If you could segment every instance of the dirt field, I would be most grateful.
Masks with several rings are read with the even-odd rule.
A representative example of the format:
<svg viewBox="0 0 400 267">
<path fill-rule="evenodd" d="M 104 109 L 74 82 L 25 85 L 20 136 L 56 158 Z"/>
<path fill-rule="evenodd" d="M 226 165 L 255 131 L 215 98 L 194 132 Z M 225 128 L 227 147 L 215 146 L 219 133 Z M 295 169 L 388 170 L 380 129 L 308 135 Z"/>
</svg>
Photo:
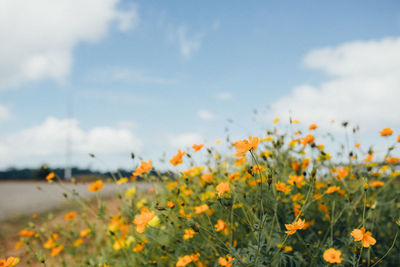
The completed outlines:
<svg viewBox="0 0 400 267">
<path fill-rule="evenodd" d="M 62 193 L 67 193 L 68 198 L 73 197 L 73 190 L 79 193 L 80 197 L 87 198 L 95 195 L 93 193 L 88 191 L 88 184 L 66 184 L 62 187 L 57 183 L 49 184 L 45 182 L 0 182 L 0 221 L 7 219 L 12 219 L 24 215 L 43 212 L 50 209 L 61 206 L 69 202 Z M 119 190 L 123 190 L 133 185 L 134 184 L 125 184 L 121 185 L 111 184 L 105 184 L 104 188 L 100 191 L 102 196 L 109 196 L 113 194 L 117 194 Z M 138 189 L 148 189 L 150 185 L 141 183 Z"/>
<path fill-rule="evenodd" d="M 67 184 L 62 188 L 56 184 L 50 184 L 39 182 L 0 182 L 0 258 L 6 256 L 16 256 L 22 259 L 18 266 L 43 266 L 38 262 L 31 262 L 27 263 L 24 259 L 24 249 L 15 250 L 14 245 L 19 240 L 18 231 L 24 228 L 32 219 L 32 214 L 39 214 L 38 223 L 46 222 L 47 214 L 51 212 L 55 216 L 51 223 L 58 224 L 65 223 L 63 216 L 66 210 L 74 210 L 78 208 L 77 203 L 73 201 L 69 201 L 62 195 L 66 191 L 69 199 L 72 195 L 72 190 L 76 190 L 82 198 L 89 198 L 95 194 L 88 191 L 88 184 Z M 138 193 L 145 192 L 154 185 L 147 183 L 129 183 L 118 186 L 114 184 L 106 184 L 100 192 L 108 207 L 112 212 L 116 213 L 120 202 L 116 197 L 119 191 L 123 191 L 131 186 L 136 185 Z M 40 190 L 36 187 L 40 186 Z"/>
</svg>

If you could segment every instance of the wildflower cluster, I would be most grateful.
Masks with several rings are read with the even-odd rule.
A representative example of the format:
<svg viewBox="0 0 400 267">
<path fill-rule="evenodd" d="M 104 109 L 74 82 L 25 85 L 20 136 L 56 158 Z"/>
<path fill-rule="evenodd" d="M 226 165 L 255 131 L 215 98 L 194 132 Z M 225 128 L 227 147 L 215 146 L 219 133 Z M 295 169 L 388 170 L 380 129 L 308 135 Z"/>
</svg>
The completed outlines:
<svg viewBox="0 0 400 267">
<path fill-rule="evenodd" d="M 72 211 L 65 214 L 65 225 L 49 231 L 38 224 L 33 224 L 19 232 L 20 238 L 18 247 L 25 247 L 28 253 L 41 262 L 51 261 L 70 266 L 278 266 L 300 265 L 321 266 L 332 264 L 357 266 L 361 264 L 372 265 L 384 262 L 388 266 L 396 266 L 399 262 L 399 241 L 397 237 L 400 223 L 400 183 L 399 159 L 392 155 L 400 135 L 381 161 L 374 161 L 374 152 L 371 148 L 365 152 L 355 139 L 352 148 L 348 147 L 339 152 L 336 158 L 330 155 L 319 142 L 318 126 L 312 123 L 305 134 L 298 130 L 282 134 L 277 131 L 267 131 L 264 136 L 246 138 L 226 145 L 231 149 L 232 156 L 221 156 L 217 146 L 205 148 L 203 144 L 196 144 L 184 151 L 180 150 L 168 160 L 176 174 L 159 178 L 149 174 L 153 166 L 151 161 L 142 161 L 132 173 L 131 181 L 141 176 L 147 183 L 136 182 L 135 186 L 122 189 L 121 184 L 129 182 L 127 177 L 115 178 L 114 186 L 120 190 L 118 208 L 106 208 L 97 192 L 103 189 L 104 184 L 100 179 L 89 185 L 88 190 L 98 196 L 98 206 L 83 205 L 82 211 Z M 192 155 L 200 152 L 207 160 L 204 166 L 196 164 Z M 0 266 L 14 266 L 19 260 L 11 259 L 0 260 Z M 394 131 L 386 127 L 379 134 L 385 138 L 390 138 Z M 54 177 L 50 174 L 47 178 L 50 182 Z M 299 123 L 293 119 L 292 124 Z"/>
</svg>

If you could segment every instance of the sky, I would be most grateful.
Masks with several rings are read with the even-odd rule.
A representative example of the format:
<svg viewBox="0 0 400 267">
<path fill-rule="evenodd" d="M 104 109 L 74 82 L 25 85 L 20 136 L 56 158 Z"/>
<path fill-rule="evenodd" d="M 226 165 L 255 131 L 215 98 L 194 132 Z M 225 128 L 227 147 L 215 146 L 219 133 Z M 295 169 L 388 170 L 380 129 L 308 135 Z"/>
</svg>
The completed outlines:
<svg viewBox="0 0 400 267">
<path fill-rule="evenodd" d="M 12 167 L 37 167 L 44 163 L 54 167 L 65 167 L 68 135 L 71 141 L 71 164 L 80 167 L 98 169 L 135 166 L 130 157 L 131 151 L 145 160 L 152 159 L 155 165 L 164 166 L 158 160 L 164 155 L 168 159 L 179 149 L 189 148 L 193 143 L 214 144 L 216 140 L 223 140 L 228 132 L 232 138 L 242 139 L 249 135 L 265 135 L 265 130 L 276 126 L 271 123 L 276 116 L 281 118 L 278 126 L 284 128 L 290 117 L 298 119 L 305 125 L 316 123 L 320 126 L 319 130 L 343 136 L 342 121 L 348 121 L 361 129 L 356 141 L 378 143 L 379 130 L 390 126 L 398 135 L 400 123 L 400 2 L 394 1 L 202 1 L 54 0 L 2 0 L 0 7 L 0 170 Z M 95 153 L 96 159 L 90 158 L 87 153 Z"/>
</svg>

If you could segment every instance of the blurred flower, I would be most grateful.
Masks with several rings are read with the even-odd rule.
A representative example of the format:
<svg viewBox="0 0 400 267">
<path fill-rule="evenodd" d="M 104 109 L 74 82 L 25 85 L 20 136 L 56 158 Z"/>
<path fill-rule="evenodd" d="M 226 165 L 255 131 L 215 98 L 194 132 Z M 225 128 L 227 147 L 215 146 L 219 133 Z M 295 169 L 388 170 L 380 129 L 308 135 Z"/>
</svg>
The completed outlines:
<svg viewBox="0 0 400 267">
<path fill-rule="evenodd" d="M 77 217 L 77 213 L 73 211 L 71 212 L 70 212 L 66 214 L 65 213 L 64 219 L 67 220 L 71 220 Z"/>
<path fill-rule="evenodd" d="M 50 254 L 51 257 L 53 257 L 57 255 L 62 251 L 64 247 L 63 245 L 60 245 L 58 246 L 54 248 L 53 248 Z"/>
<path fill-rule="evenodd" d="M 394 131 L 390 128 L 384 128 L 384 129 L 380 131 L 380 135 L 383 136 L 391 136 L 393 132 Z"/>
<path fill-rule="evenodd" d="M 89 234 L 91 233 L 91 229 L 89 228 L 85 228 L 87 229 L 84 229 L 80 231 L 80 235 L 81 237 L 85 237 Z"/>
<path fill-rule="evenodd" d="M 173 156 L 170 161 L 171 164 L 175 166 L 176 166 L 182 163 L 183 162 L 182 158 L 186 153 L 187 152 L 182 152 L 179 148 L 177 154 L 178 155 Z"/>
<path fill-rule="evenodd" d="M 195 233 L 196 232 L 192 229 L 184 229 L 184 237 L 182 237 L 186 240 L 192 238 L 193 238 L 193 237 Z"/>
<path fill-rule="evenodd" d="M 0 267 L 12 267 L 16 266 L 19 262 L 21 260 L 17 257 L 9 257 L 6 259 L 0 259 Z"/>
<path fill-rule="evenodd" d="M 223 220 L 219 219 L 218 218 L 217 224 L 214 225 L 215 229 L 216 233 L 217 232 L 221 231 L 225 229 L 227 225 Z"/>
<path fill-rule="evenodd" d="M 131 174 L 135 177 L 142 175 L 142 174 L 147 172 L 151 170 L 152 166 L 152 161 L 150 160 L 147 161 L 149 162 L 141 161 L 141 165 L 138 167 L 137 167 L 136 171 Z"/>
<path fill-rule="evenodd" d="M 55 176 L 54 172 L 51 172 L 46 176 L 46 180 L 49 181 L 55 178 Z"/>
<path fill-rule="evenodd" d="M 317 124 L 312 124 L 309 126 L 309 130 L 314 130 L 318 128 Z"/>
<path fill-rule="evenodd" d="M 288 193 L 291 191 L 290 186 L 289 186 L 284 183 L 277 181 L 279 182 L 275 183 L 276 190 L 281 192 Z"/>
<path fill-rule="evenodd" d="M 258 137 L 254 137 L 254 138 L 251 136 L 250 135 L 247 141 L 246 139 L 238 141 L 233 144 L 236 148 L 236 157 L 243 157 L 248 151 L 252 150 L 256 150 L 258 146 L 259 142 L 259 138 Z"/>
<path fill-rule="evenodd" d="M 192 257 L 188 255 L 184 255 L 186 256 L 180 257 L 178 258 L 178 262 L 176 263 L 176 267 L 182 267 L 187 265 L 192 262 Z"/>
<path fill-rule="evenodd" d="M 19 234 L 20 236 L 25 237 L 30 237 L 34 235 L 34 232 L 30 230 L 29 230 L 24 229 L 20 231 Z"/>
<path fill-rule="evenodd" d="M 100 191 L 103 187 L 104 185 L 102 181 L 103 180 L 98 180 L 93 182 L 89 185 L 89 186 L 88 190 L 91 192 L 96 192 Z"/>
<path fill-rule="evenodd" d="M 196 152 L 202 149 L 204 145 L 205 144 L 199 144 L 201 145 L 194 144 L 192 147 L 195 151 Z"/>
<path fill-rule="evenodd" d="M 216 191 L 217 189 L 218 195 L 219 197 L 225 193 L 225 192 L 229 192 L 230 190 L 229 182 L 222 182 L 216 186 Z"/>
</svg>

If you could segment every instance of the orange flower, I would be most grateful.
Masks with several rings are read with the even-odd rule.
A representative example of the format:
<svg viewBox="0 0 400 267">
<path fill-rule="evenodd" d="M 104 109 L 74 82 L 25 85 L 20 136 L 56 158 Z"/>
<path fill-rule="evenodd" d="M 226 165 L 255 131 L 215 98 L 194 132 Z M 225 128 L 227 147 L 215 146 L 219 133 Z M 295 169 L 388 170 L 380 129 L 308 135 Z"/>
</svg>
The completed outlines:
<svg viewBox="0 0 400 267">
<path fill-rule="evenodd" d="M 398 163 L 400 160 L 400 158 L 396 157 L 387 157 L 386 160 L 388 163 Z"/>
<path fill-rule="evenodd" d="M 85 237 L 89 234 L 91 233 L 91 229 L 89 228 L 85 228 L 87 229 L 84 229 L 80 231 L 80 235 L 81 237 Z"/>
<path fill-rule="evenodd" d="M 355 146 L 357 148 L 359 148 L 361 144 L 360 143 L 356 143 Z"/>
<path fill-rule="evenodd" d="M 330 249 L 325 250 L 323 254 L 323 257 L 326 262 L 331 263 L 341 263 L 343 260 L 343 258 L 341 258 L 341 251 L 333 248 L 328 248 Z"/>
<path fill-rule="evenodd" d="M 233 173 L 228 175 L 228 179 L 229 181 L 234 180 L 237 178 L 239 178 L 239 173 L 237 172 Z"/>
<path fill-rule="evenodd" d="M 167 206 L 172 209 L 173 208 L 175 207 L 175 203 L 174 203 L 170 201 L 168 201 Z"/>
<path fill-rule="evenodd" d="M 20 260 L 19 258 L 15 257 L 9 257 L 6 259 L 0 259 L 0 267 L 13 267 L 17 265 Z"/>
<path fill-rule="evenodd" d="M 208 182 L 212 182 L 213 180 L 213 174 L 211 173 L 209 174 L 202 174 L 201 179 L 203 181 Z"/>
<path fill-rule="evenodd" d="M 25 237 L 30 237 L 34 235 L 34 232 L 30 230 L 29 230 L 24 229 L 20 231 L 19 234 L 20 236 Z"/>
<path fill-rule="evenodd" d="M 397 142 L 400 142 L 400 133 L 397 138 Z"/>
<path fill-rule="evenodd" d="M 70 212 L 66 214 L 65 214 L 64 218 L 65 220 L 69 220 L 73 219 L 77 217 L 77 213 L 73 211 L 71 212 Z"/>
<path fill-rule="evenodd" d="M 46 180 L 49 181 L 55 178 L 55 176 L 54 172 L 51 172 L 46 176 Z"/>
<path fill-rule="evenodd" d="M 227 225 L 223 220 L 219 219 L 218 218 L 217 224 L 214 225 L 215 229 L 217 232 L 221 231 L 225 229 Z"/>
<path fill-rule="evenodd" d="M 205 144 L 199 144 L 201 145 L 194 144 L 192 147 L 195 151 L 196 152 L 202 149 L 204 145 Z"/>
<path fill-rule="evenodd" d="M 305 168 L 306 170 L 308 166 L 310 161 L 310 158 L 305 158 L 302 163 L 301 167 L 304 171 Z"/>
<path fill-rule="evenodd" d="M 329 186 L 325 192 L 327 194 L 331 194 L 335 192 L 340 190 L 341 188 L 338 186 L 330 186 L 330 188 Z"/>
<path fill-rule="evenodd" d="M 175 166 L 176 166 L 182 163 L 183 162 L 182 158 L 186 153 L 187 152 L 182 152 L 179 148 L 177 154 L 178 155 L 173 156 L 170 161 L 171 164 Z"/>
<path fill-rule="evenodd" d="M 185 233 L 183 238 L 186 240 L 192 238 L 193 238 L 193 237 L 195 233 L 196 232 L 192 229 L 184 229 L 184 233 Z"/>
<path fill-rule="evenodd" d="M 302 138 L 301 143 L 303 146 L 304 146 L 310 143 L 314 142 L 314 136 L 310 134 L 309 133 L 306 137 Z"/>
<path fill-rule="evenodd" d="M 299 188 L 300 188 L 305 185 L 304 176 L 302 175 L 289 175 L 289 178 L 288 183 L 291 185 L 295 185 Z"/>
<path fill-rule="evenodd" d="M 384 185 L 384 182 L 380 181 L 372 181 L 371 183 L 370 181 L 369 187 L 380 187 Z"/>
<path fill-rule="evenodd" d="M 300 165 L 299 162 L 295 161 L 296 162 L 291 162 L 291 167 L 292 167 L 294 171 L 296 171 L 300 169 Z"/>
<path fill-rule="evenodd" d="M 51 257 L 53 257 L 57 255 L 62 251 L 64 247 L 63 245 L 60 245 L 58 246 L 54 248 L 53 248 L 50 254 Z"/>
<path fill-rule="evenodd" d="M 83 243 L 83 239 L 79 238 L 73 243 L 73 247 L 78 247 L 79 246 Z"/>
<path fill-rule="evenodd" d="M 338 179 L 342 179 L 346 177 L 347 177 L 349 172 L 347 168 L 338 168 L 334 170 L 336 172 L 336 176 Z"/>
<path fill-rule="evenodd" d="M 138 243 L 132 250 L 132 252 L 139 252 L 143 250 L 144 250 L 144 246 Z"/>
<path fill-rule="evenodd" d="M 368 156 L 364 158 L 365 163 L 366 162 L 369 162 L 373 159 L 374 155 L 373 154 L 369 154 Z"/>
<path fill-rule="evenodd" d="M 238 141 L 233 144 L 236 148 L 236 152 L 237 152 L 235 156 L 238 157 L 243 157 L 248 151 L 252 150 L 256 150 L 260 141 L 258 137 L 254 137 L 250 136 L 249 137 L 247 141 L 246 139 Z"/>
<path fill-rule="evenodd" d="M 192 262 L 192 257 L 190 255 L 186 255 L 182 257 L 180 257 L 178 258 L 178 262 L 176 263 L 176 267 L 183 267 L 187 265 Z"/>
<path fill-rule="evenodd" d="M 195 211 L 195 214 L 200 214 L 209 210 L 209 206 L 206 204 L 201 205 L 196 207 L 194 207 Z"/>
<path fill-rule="evenodd" d="M 351 233 L 350 235 L 354 238 L 354 241 L 361 241 L 362 245 L 367 248 L 371 245 L 374 245 L 376 242 L 375 238 L 372 237 L 372 233 L 368 231 L 366 233 L 365 230 L 363 227 L 360 229 L 354 229 Z"/>
<path fill-rule="evenodd" d="M 286 193 L 289 193 L 291 189 L 290 190 L 290 186 L 286 185 L 286 184 L 281 182 L 277 182 L 276 184 L 275 182 L 276 190 L 278 191 Z"/>
<path fill-rule="evenodd" d="M 234 258 L 228 255 L 227 256 L 226 258 L 220 257 L 218 261 L 218 262 L 221 266 L 230 267 L 232 266 L 232 263 L 231 263 L 234 259 Z"/>
<path fill-rule="evenodd" d="M 319 127 L 315 124 L 311 124 L 309 127 L 309 130 L 313 130 L 318 128 Z"/>
<path fill-rule="evenodd" d="M 136 229 L 138 233 L 143 233 L 145 230 L 146 224 L 150 221 L 155 217 L 155 212 L 153 211 L 150 212 L 147 208 L 142 209 L 140 215 L 136 215 L 135 220 L 134 218 L 133 222 L 136 226 Z"/>
<path fill-rule="evenodd" d="M 261 165 L 254 165 L 252 168 L 252 172 L 253 174 L 258 173 L 264 172 L 265 171 L 265 167 Z"/>
<path fill-rule="evenodd" d="M 229 182 L 222 182 L 216 186 L 216 191 L 217 189 L 218 195 L 219 197 L 225 193 L 230 191 L 230 189 Z"/>
<path fill-rule="evenodd" d="M 89 185 L 89 192 L 97 192 L 101 190 L 103 188 L 104 184 L 103 184 L 102 180 L 98 180 L 93 182 Z"/>
<path fill-rule="evenodd" d="M 43 245 L 43 247 L 47 249 L 51 249 L 55 247 L 57 245 L 56 242 L 57 238 L 58 240 L 58 235 L 57 233 L 53 233 Z"/>
<path fill-rule="evenodd" d="M 394 131 L 390 128 L 384 128 L 384 129 L 380 131 L 380 135 L 383 136 L 391 136 L 393 132 Z"/>
<path fill-rule="evenodd" d="M 291 224 L 285 224 L 287 231 L 284 232 L 289 235 L 293 235 L 298 230 L 304 229 L 305 227 L 305 220 L 298 219 L 298 220 L 294 222 Z"/>
<path fill-rule="evenodd" d="M 136 177 L 151 170 L 152 166 L 152 161 L 150 160 L 147 161 L 149 162 L 141 161 L 141 165 L 138 167 L 137 167 L 136 171 L 131 174 L 135 177 Z"/>
</svg>

